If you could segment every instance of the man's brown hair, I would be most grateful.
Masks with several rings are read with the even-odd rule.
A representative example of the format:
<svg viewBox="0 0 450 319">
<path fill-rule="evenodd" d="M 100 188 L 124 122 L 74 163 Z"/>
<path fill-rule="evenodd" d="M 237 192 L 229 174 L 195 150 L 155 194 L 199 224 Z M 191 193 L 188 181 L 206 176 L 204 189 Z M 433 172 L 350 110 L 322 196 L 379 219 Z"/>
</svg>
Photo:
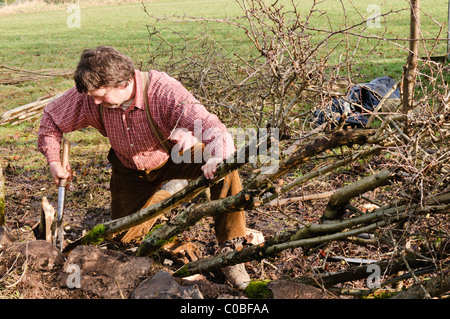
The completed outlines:
<svg viewBox="0 0 450 319">
<path fill-rule="evenodd" d="M 135 74 L 135 69 L 132 60 L 127 56 L 121 53 L 112 47 L 106 46 L 100 46 L 96 48 L 84 50 L 82 54 L 74 75 L 74 79 L 78 92 L 83 93 L 87 93 L 88 91 L 95 90 L 105 87 L 118 87 L 119 85 L 127 83 Z"/>
</svg>

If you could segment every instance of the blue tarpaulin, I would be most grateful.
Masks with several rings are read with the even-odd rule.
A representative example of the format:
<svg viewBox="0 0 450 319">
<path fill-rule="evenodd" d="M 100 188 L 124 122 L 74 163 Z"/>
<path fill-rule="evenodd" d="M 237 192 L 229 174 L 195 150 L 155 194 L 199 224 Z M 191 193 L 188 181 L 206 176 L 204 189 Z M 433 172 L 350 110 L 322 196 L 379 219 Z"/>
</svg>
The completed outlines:
<svg viewBox="0 0 450 319">
<path fill-rule="evenodd" d="M 336 123 L 340 121 L 341 116 L 345 111 L 347 114 L 346 125 L 358 127 L 366 127 L 368 120 L 368 111 L 373 111 L 386 94 L 387 94 L 397 82 L 389 76 L 384 76 L 375 79 L 368 83 L 357 84 L 351 87 L 345 99 L 343 98 L 335 98 L 327 105 L 325 109 L 319 109 L 314 112 L 314 124 L 318 126 L 332 119 Z M 388 98 L 400 98 L 400 92 L 398 87 Z"/>
</svg>

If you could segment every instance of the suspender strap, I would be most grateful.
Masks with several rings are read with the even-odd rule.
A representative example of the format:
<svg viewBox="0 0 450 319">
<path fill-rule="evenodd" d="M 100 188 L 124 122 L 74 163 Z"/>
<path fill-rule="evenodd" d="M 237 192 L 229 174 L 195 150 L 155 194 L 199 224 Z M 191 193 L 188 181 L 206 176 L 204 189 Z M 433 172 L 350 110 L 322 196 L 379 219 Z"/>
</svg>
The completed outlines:
<svg viewBox="0 0 450 319">
<path fill-rule="evenodd" d="M 164 139 L 164 138 L 159 128 L 151 116 L 148 101 L 148 89 L 149 81 L 148 72 L 141 72 L 141 77 L 143 85 L 143 96 L 145 105 L 145 109 L 149 124 L 151 129 L 158 139 L 159 142 L 166 152 L 169 154 L 171 153 L 172 146 L 170 141 L 168 139 Z"/>
<path fill-rule="evenodd" d="M 164 138 L 159 128 L 151 116 L 148 101 L 148 87 L 149 83 L 148 72 L 141 72 L 141 76 L 143 87 L 143 97 L 145 106 L 145 110 L 148 120 L 150 128 L 157 138 L 160 144 L 169 155 L 173 146 L 170 140 Z M 101 121 L 104 122 L 104 108 L 100 103 L 99 108 Z"/>
</svg>

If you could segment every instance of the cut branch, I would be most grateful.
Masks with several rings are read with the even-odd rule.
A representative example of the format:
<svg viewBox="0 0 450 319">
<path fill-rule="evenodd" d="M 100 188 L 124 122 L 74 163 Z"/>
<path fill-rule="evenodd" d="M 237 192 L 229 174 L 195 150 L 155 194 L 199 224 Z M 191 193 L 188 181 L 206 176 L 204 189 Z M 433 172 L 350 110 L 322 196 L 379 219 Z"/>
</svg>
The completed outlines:
<svg viewBox="0 0 450 319">
<path fill-rule="evenodd" d="M 275 199 L 271 201 L 267 204 L 269 206 L 284 205 L 296 202 L 307 201 L 325 199 L 330 197 L 335 193 L 332 191 L 327 191 L 329 192 L 324 192 L 322 193 L 305 195 L 297 197 L 293 197 L 284 199 Z"/>
<path fill-rule="evenodd" d="M 345 206 L 350 203 L 351 199 L 352 199 L 366 192 L 387 184 L 393 177 L 391 170 L 386 169 L 376 173 L 378 174 L 368 176 L 341 189 L 334 193 L 331 197 L 322 218 L 325 220 L 339 219 L 345 212 Z"/>
<path fill-rule="evenodd" d="M 319 283 L 325 287 L 329 287 L 334 285 L 356 280 L 365 279 L 368 277 L 367 268 L 367 264 L 362 266 L 354 266 L 346 269 L 331 273 L 320 274 L 313 277 L 306 277 L 294 278 L 293 281 L 316 286 Z M 396 258 L 393 260 L 385 260 L 374 263 L 380 267 L 380 273 L 385 275 L 393 274 L 406 269 L 404 261 L 400 258 Z M 408 256 L 407 260 L 410 266 L 415 268 L 426 267 L 432 265 L 430 262 L 419 260 L 414 256 Z"/>
<path fill-rule="evenodd" d="M 17 124 L 24 121 L 41 115 L 46 105 L 61 96 L 61 94 L 54 96 L 49 98 L 43 99 L 23 105 L 8 111 L 4 112 L 1 116 L 0 121 L 0 125 L 4 125 L 10 123 Z"/>
<path fill-rule="evenodd" d="M 298 178 L 289 184 L 282 187 L 279 193 L 285 193 L 290 190 L 312 179 L 317 177 L 328 173 L 357 160 L 379 153 L 383 148 L 379 146 L 378 146 L 362 151 L 354 155 L 346 157 L 345 159 L 336 162 L 324 167 L 322 167 L 316 170 Z M 274 205 L 279 202 L 281 204 L 283 200 L 278 200 L 279 194 L 274 194 L 264 198 L 264 203 L 269 202 L 270 205 Z M 371 138 L 369 136 L 369 141 Z M 328 195 L 331 196 L 332 194 Z"/>
</svg>

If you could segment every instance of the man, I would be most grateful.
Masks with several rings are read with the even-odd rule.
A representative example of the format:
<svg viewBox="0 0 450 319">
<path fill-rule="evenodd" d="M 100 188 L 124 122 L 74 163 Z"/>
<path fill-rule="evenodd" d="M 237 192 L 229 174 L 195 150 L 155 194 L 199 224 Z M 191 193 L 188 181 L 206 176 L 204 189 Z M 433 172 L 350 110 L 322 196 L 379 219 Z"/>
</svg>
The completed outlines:
<svg viewBox="0 0 450 319">
<path fill-rule="evenodd" d="M 74 75 L 75 86 L 45 108 L 38 135 L 38 147 L 47 159 L 52 177 L 56 184 L 60 178 L 67 178 L 71 177 L 70 166 L 63 168 L 60 161 L 60 144 L 63 134 L 90 126 L 95 128 L 103 135 L 108 137 L 111 145 L 108 158 L 112 166 L 111 187 L 111 219 L 117 219 L 126 216 L 166 198 L 180 188 L 171 186 L 161 189 L 165 182 L 175 179 L 194 179 L 202 174 L 209 179 L 213 178 L 218 164 L 235 152 L 233 141 L 226 128 L 215 115 L 210 113 L 177 81 L 164 73 L 153 71 L 146 73 L 136 70 L 130 58 L 111 47 L 102 46 L 92 49 L 88 49 L 83 52 Z M 246 229 L 244 212 L 240 211 L 227 214 L 214 218 L 216 237 L 222 252 L 231 250 L 242 244 Z M 211 188 L 211 198 L 216 199 L 238 193 L 241 189 L 239 177 L 236 171 Z M 239 289 L 244 289 L 250 279 L 242 264 L 224 268 L 223 271 L 229 282 Z M 155 220 L 151 220 L 130 230 L 119 236 L 123 242 L 138 241 L 149 231 Z M 191 160 L 185 161 L 174 160 L 169 154 L 179 154 L 179 152 L 191 152 Z M 175 152 L 167 145 L 171 143 L 175 148 Z M 210 155 L 205 161 L 204 153 Z M 201 140 L 201 144 L 196 143 L 197 138 Z"/>
</svg>

